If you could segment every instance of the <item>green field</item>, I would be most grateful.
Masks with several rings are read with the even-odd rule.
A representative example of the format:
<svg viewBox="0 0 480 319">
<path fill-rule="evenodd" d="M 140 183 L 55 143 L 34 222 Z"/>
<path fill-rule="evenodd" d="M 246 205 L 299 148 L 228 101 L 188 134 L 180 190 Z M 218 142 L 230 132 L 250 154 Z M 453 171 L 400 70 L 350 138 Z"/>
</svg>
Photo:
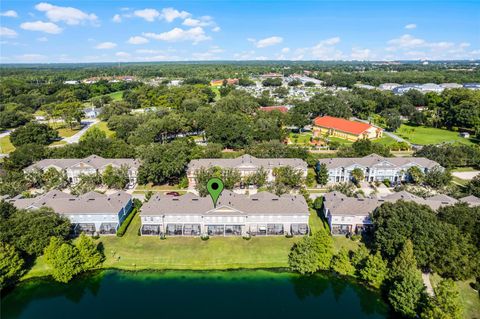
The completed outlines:
<svg viewBox="0 0 480 319">
<path fill-rule="evenodd" d="M 113 101 L 119 101 L 123 100 L 123 91 L 118 91 L 116 92 L 111 93 L 106 95 L 111 97 Z"/>
<path fill-rule="evenodd" d="M 73 136 L 74 135 L 80 131 L 80 129 L 62 128 L 58 128 L 57 131 L 60 137 L 64 138 Z"/>
<path fill-rule="evenodd" d="M 464 319 L 476 319 L 480 318 L 480 302 L 479 293 L 473 290 L 470 286 L 471 280 L 465 281 L 457 281 L 456 284 L 460 294 L 460 298 L 462 302 L 464 310 Z M 441 277 L 436 274 L 430 276 L 430 280 L 434 288 L 441 279 Z"/>
<path fill-rule="evenodd" d="M 109 129 L 107 123 L 107 122 L 102 121 L 92 126 L 89 130 L 93 127 L 97 127 L 98 128 L 106 134 L 107 138 L 111 138 L 115 136 L 115 132 Z"/>
<path fill-rule="evenodd" d="M 10 142 L 10 136 L 5 136 L 1 138 L 0 139 L 0 153 L 5 154 L 7 154 L 13 152 L 15 149 L 14 145 Z"/>
<path fill-rule="evenodd" d="M 449 131 L 449 130 L 428 127 L 420 126 L 413 126 L 405 124 L 402 124 L 400 128 L 394 133 L 397 135 L 414 144 L 424 145 L 431 144 L 458 142 L 466 144 L 474 144 L 473 140 L 460 137 L 458 132 Z"/>
<path fill-rule="evenodd" d="M 312 136 L 312 134 L 310 133 L 289 133 L 289 135 L 288 137 L 291 142 L 295 144 L 308 145 L 310 145 L 310 140 Z"/>
</svg>

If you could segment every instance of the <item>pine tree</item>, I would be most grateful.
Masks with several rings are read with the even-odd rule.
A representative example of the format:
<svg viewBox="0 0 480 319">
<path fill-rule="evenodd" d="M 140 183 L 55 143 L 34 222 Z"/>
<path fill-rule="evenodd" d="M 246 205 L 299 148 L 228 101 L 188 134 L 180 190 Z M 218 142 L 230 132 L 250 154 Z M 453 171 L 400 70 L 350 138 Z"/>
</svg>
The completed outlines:
<svg viewBox="0 0 480 319">
<path fill-rule="evenodd" d="M 321 185 L 325 185 L 328 183 L 328 179 L 329 175 L 328 176 L 328 171 L 327 167 L 325 163 L 323 163 L 319 165 L 317 171 L 316 170 L 317 176 L 316 175 L 317 183 Z"/>
</svg>

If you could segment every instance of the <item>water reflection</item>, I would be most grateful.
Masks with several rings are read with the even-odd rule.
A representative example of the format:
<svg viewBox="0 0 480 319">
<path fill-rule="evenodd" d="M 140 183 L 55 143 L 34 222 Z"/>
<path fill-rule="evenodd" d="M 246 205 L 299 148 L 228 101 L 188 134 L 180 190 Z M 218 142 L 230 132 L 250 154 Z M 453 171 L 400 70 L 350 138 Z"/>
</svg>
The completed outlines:
<svg viewBox="0 0 480 319">
<path fill-rule="evenodd" d="M 160 312 L 164 318 L 170 316 L 181 318 L 207 318 L 225 316 L 231 319 L 248 317 L 253 318 L 295 318 L 307 315 L 314 318 L 386 318 L 386 307 L 379 299 L 377 294 L 349 281 L 324 275 L 303 276 L 287 273 L 264 271 L 198 272 L 145 272 L 131 273 L 115 271 L 104 271 L 75 279 L 67 285 L 44 280 L 37 280 L 24 283 L 1 300 L 1 319 L 36 318 L 63 319 L 68 312 L 68 319 L 85 318 L 135 318 L 156 317 Z"/>
</svg>

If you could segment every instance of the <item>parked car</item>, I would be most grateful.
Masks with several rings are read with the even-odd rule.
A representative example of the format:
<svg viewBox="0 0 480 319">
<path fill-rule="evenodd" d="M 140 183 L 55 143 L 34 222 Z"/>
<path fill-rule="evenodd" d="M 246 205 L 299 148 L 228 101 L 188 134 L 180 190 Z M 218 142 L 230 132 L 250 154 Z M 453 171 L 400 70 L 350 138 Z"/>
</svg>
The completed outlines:
<svg viewBox="0 0 480 319">
<path fill-rule="evenodd" d="M 171 192 L 167 192 L 166 195 L 175 196 L 180 196 L 180 193 L 173 191 Z"/>
</svg>

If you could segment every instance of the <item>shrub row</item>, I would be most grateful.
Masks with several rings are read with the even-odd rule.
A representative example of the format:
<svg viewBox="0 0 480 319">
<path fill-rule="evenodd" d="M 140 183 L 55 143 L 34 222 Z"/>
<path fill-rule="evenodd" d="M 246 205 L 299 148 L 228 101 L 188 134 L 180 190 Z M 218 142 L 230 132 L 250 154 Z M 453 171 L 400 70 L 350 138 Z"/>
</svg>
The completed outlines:
<svg viewBox="0 0 480 319">
<path fill-rule="evenodd" d="M 129 225 L 137 213 L 138 209 L 137 207 L 134 207 L 130 213 L 118 229 L 116 235 L 118 237 L 122 237 L 125 233 Z"/>
</svg>

